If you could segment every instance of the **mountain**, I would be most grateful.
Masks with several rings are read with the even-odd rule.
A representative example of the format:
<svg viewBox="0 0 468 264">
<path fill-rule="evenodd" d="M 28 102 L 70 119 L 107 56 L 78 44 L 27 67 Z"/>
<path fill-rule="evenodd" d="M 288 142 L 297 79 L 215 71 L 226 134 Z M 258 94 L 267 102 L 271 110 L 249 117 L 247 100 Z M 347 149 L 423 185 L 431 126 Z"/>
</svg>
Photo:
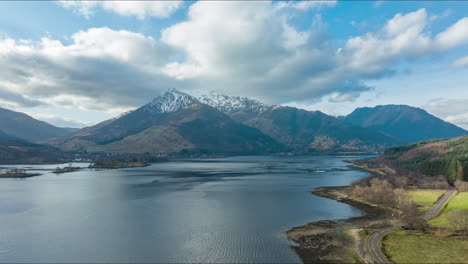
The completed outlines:
<svg viewBox="0 0 468 264">
<path fill-rule="evenodd" d="M 384 154 L 377 157 L 357 161 L 357 164 L 362 165 L 368 168 L 391 168 L 393 174 L 401 176 L 414 176 L 412 177 L 428 176 L 435 178 L 442 175 L 451 185 L 457 180 L 468 181 L 468 136 L 464 136 L 455 138 L 424 141 L 394 148 L 386 150 Z"/>
<path fill-rule="evenodd" d="M 38 142 L 46 140 L 51 138 L 64 136 L 76 131 L 76 130 L 68 128 L 62 128 L 56 127 L 45 122 L 37 120 L 26 114 L 9 110 L 8 109 L 0 108 L 0 129 L 6 133 L 14 136 L 21 139 L 33 142 Z"/>
<path fill-rule="evenodd" d="M 48 146 L 37 144 L 32 143 L 19 139 L 0 130 L 0 164 L 34 164 L 55 163 L 59 163 L 64 161 L 68 159 L 68 154 L 64 153 L 58 149 Z"/>
<path fill-rule="evenodd" d="M 401 139 L 407 143 L 416 142 L 426 140 L 444 138 L 449 138 L 467 135 L 467 131 L 450 123 L 444 121 L 430 114 L 424 110 L 419 108 L 403 105 L 380 105 L 372 108 L 368 107 L 358 108 L 350 114 L 342 119 L 351 124 L 380 131 L 387 134 Z"/>
<path fill-rule="evenodd" d="M 309 111 L 292 107 L 288 107 L 273 105 L 267 105 L 260 102 L 243 97 L 237 97 L 211 93 L 197 97 L 201 101 L 229 115 L 235 120 L 258 129 L 268 135 L 291 148 L 296 152 L 364 152 L 369 153 L 380 152 L 389 146 L 393 146 L 402 142 L 392 137 L 385 135 L 379 132 L 356 126 L 347 123 L 335 117 L 327 115 L 319 111 Z"/>
<path fill-rule="evenodd" d="M 97 152 L 126 153 L 205 153 L 228 154 L 259 154 L 283 151 L 285 147 L 268 136 L 256 129 L 237 122 L 217 109 L 202 103 L 190 95 L 172 89 L 167 91 L 149 103 L 137 109 L 117 118 L 105 121 L 95 126 L 83 129 L 71 136 L 51 140 L 49 143 L 67 150 Z"/>
</svg>

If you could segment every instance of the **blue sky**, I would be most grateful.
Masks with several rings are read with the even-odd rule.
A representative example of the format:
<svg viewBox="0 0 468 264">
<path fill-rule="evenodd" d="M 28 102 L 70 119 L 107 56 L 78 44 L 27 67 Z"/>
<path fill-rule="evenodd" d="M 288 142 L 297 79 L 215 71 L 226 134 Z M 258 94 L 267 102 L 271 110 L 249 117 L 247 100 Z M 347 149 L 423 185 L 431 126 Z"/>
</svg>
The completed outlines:
<svg viewBox="0 0 468 264">
<path fill-rule="evenodd" d="M 0 65 L 3 69 L 0 79 L 0 104 L 7 108 L 22 111 L 57 125 L 66 126 L 82 126 L 99 122 L 145 103 L 165 89 L 173 87 L 189 92 L 202 90 L 253 97 L 269 103 L 290 105 L 335 115 L 347 114 L 357 107 L 384 104 L 407 104 L 423 108 L 439 117 L 468 129 L 468 53 L 468 17 L 468 1 L 390 1 L 266 2 L 137 2 L 131 5 L 109 2 L 104 3 L 39 1 L 0 2 Z"/>
</svg>

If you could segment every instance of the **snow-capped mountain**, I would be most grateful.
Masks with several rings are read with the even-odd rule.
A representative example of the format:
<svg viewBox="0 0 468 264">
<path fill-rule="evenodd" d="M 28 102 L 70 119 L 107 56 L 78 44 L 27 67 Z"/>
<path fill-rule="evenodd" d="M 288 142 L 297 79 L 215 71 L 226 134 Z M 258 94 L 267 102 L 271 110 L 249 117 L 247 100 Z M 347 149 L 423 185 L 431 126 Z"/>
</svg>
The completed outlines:
<svg viewBox="0 0 468 264">
<path fill-rule="evenodd" d="M 187 94 L 181 92 L 173 88 L 172 88 L 165 91 L 162 95 L 157 97 L 152 101 L 146 105 L 140 108 L 139 111 L 144 111 L 150 113 L 164 113 L 173 112 L 180 109 L 194 104 L 199 103 L 195 98 Z"/>
<path fill-rule="evenodd" d="M 102 122 L 97 125 L 82 130 L 72 136 L 49 142 L 51 144 L 66 150 L 96 152 L 123 153 L 206 153 L 229 154 L 254 154 L 273 153 L 285 150 L 285 146 L 264 134 L 257 129 L 235 121 L 230 117 L 216 108 L 200 102 L 194 97 L 174 89 L 169 89 L 149 103 L 121 117 Z"/>
<path fill-rule="evenodd" d="M 231 114 L 242 111 L 245 112 L 253 112 L 260 113 L 267 110 L 272 106 L 262 103 L 262 102 L 244 97 L 235 96 L 231 96 L 220 94 L 213 92 L 208 93 L 197 96 L 198 101 L 205 104 L 209 105 L 227 114 Z"/>
</svg>

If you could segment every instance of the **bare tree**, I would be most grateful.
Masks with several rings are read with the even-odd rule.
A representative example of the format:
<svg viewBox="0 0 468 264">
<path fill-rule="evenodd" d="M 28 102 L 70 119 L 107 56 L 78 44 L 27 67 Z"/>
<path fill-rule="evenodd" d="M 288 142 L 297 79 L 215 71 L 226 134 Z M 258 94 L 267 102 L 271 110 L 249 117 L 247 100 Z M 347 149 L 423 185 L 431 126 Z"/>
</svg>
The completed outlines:
<svg viewBox="0 0 468 264">
<path fill-rule="evenodd" d="M 401 218 L 406 227 L 410 229 L 416 229 L 418 224 L 420 223 L 421 219 L 419 210 L 417 206 L 414 202 L 408 200 L 402 204 L 400 209 L 402 213 Z"/>
<path fill-rule="evenodd" d="M 454 185 L 458 191 L 463 192 L 468 192 L 468 182 L 462 181 L 460 180 L 456 180 L 454 184 Z"/>
<path fill-rule="evenodd" d="M 448 216 L 450 225 L 454 231 L 459 232 L 460 232 L 464 235 L 468 235 L 468 209 L 463 209 L 461 210 L 455 210 L 451 212 L 450 211 L 449 218 Z"/>
</svg>

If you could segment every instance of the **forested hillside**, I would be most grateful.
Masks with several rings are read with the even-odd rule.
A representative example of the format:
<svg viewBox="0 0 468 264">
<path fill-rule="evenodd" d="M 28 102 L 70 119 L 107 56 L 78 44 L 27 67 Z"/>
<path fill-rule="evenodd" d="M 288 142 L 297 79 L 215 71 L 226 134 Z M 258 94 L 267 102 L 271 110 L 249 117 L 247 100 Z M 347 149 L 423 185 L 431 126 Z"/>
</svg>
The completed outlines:
<svg viewBox="0 0 468 264">
<path fill-rule="evenodd" d="M 374 158 L 366 159 L 358 162 L 369 167 L 387 167 L 397 171 L 401 174 L 408 174 L 414 176 L 441 176 L 445 177 L 449 184 L 453 184 L 457 180 L 468 181 L 468 136 L 458 137 L 459 138 L 425 141 L 408 145 L 389 149 L 382 155 Z"/>
</svg>

